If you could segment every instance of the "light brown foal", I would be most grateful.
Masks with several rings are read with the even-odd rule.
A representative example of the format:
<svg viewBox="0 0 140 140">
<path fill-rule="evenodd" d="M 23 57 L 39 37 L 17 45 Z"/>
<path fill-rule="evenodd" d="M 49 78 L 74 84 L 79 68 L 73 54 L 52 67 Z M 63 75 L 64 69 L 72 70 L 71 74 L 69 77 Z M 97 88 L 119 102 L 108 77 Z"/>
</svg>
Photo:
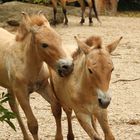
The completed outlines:
<svg viewBox="0 0 140 140">
<path fill-rule="evenodd" d="M 0 86 L 7 88 L 10 95 L 13 100 L 9 101 L 11 108 L 16 114 L 20 126 L 25 140 L 29 140 L 30 138 L 27 132 L 21 119 L 16 101 L 17 99 L 26 116 L 29 130 L 33 136 L 34 140 L 39 140 L 38 133 L 38 124 L 37 120 L 34 115 L 29 102 L 29 94 L 36 91 L 49 101 L 54 97 L 50 95 L 51 91 L 48 81 L 47 69 L 43 63 L 46 62 L 59 76 L 63 77 L 68 75 L 72 72 L 73 68 L 73 64 L 72 60 L 67 57 L 66 54 L 62 48 L 62 42 L 60 36 L 51 28 L 49 23 L 46 18 L 42 14 L 38 15 L 34 15 L 30 17 L 27 13 L 22 13 L 23 18 L 17 33 L 16 36 L 1 28 L 0 29 Z"/>
<path fill-rule="evenodd" d="M 61 129 L 61 106 L 66 113 L 68 122 L 68 134 L 67 136 L 68 140 L 73 140 L 74 138 L 71 121 L 71 115 L 73 109 L 79 122 L 83 128 L 89 136 L 91 140 L 101 140 L 97 132 L 93 118 L 93 114 L 97 118 L 104 132 L 105 136 L 105 140 L 113 140 L 115 139 L 111 131 L 108 123 L 107 112 L 107 108 L 110 103 L 111 99 L 109 91 L 109 85 L 111 77 L 111 74 L 114 68 L 111 58 L 110 53 L 115 50 L 122 37 L 110 44 L 102 48 L 101 38 L 92 36 L 85 41 L 81 41 L 76 36 L 76 40 L 78 45 L 78 50 L 73 54 L 74 62 L 74 69 L 71 75 L 63 78 L 59 77 L 52 69 L 51 71 L 51 83 L 56 97 L 60 105 L 52 109 L 56 120 L 57 127 L 56 140 L 62 140 L 63 138 Z"/>
</svg>

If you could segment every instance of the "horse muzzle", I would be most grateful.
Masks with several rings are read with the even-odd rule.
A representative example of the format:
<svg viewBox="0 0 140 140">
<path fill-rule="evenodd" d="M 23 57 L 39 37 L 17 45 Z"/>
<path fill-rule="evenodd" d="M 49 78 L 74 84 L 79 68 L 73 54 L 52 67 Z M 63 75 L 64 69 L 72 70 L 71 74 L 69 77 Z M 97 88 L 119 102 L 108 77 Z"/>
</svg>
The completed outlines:
<svg viewBox="0 0 140 140">
<path fill-rule="evenodd" d="M 57 68 L 58 74 L 62 77 L 68 76 L 68 75 L 72 73 L 74 66 L 72 59 L 61 59 L 58 61 Z"/>
<path fill-rule="evenodd" d="M 98 89 L 97 91 L 98 101 L 100 107 L 104 109 L 106 109 L 110 103 L 111 102 L 111 98 L 109 94 L 110 93 L 105 93 Z"/>
</svg>

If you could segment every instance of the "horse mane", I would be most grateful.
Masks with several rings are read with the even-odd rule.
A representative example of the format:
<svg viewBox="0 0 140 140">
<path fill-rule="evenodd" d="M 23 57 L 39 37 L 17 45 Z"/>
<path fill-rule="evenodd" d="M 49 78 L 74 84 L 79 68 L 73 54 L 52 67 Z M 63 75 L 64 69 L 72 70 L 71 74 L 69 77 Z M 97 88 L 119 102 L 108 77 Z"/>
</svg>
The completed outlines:
<svg viewBox="0 0 140 140">
<path fill-rule="evenodd" d="M 93 49 L 101 49 L 102 47 L 102 42 L 101 37 L 97 36 L 91 36 L 85 40 L 84 43 L 88 45 L 89 47 L 93 47 Z M 72 53 L 72 57 L 75 61 L 78 57 L 79 56 L 84 53 L 82 51 L 79 47 L 76 49 L 77 50 Z"/>
<path fill-rule="evenodd" d="M 45 21 L 44 18 L 43 18 L 39 15 L 33 15 L 30 17 L 31 21 L 31 25 L 43 26 L 41 25 L 43 25 Z"/>
<path fill-rule="evenodd" d="M 16 41 L 23 41 L 27 34 L 31 31 L 31 27 L 35 25 L 40 26 L 42 26 L 46 21 L 44 18 L 39 15 L 33 15 L 31 16 L 30 17 L 30 22 L 25 20 L 25 19 L 22 20 L 18 29 L 16 36 Z"/>
</svg>

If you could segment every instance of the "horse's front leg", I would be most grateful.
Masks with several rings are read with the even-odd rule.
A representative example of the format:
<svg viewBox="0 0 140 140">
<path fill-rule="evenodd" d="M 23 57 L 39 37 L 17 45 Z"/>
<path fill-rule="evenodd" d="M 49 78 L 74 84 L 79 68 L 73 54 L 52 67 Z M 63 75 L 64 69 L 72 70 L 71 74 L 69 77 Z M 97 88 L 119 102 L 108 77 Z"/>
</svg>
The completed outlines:
<svg viewBox="0 0 140 140">
<path fill-rule="evenodd" d="M 91 116 L 88 114 L 83 113 L 79 112 L 77 113 L 75 113 L 77 118 L 79 122 L 83 128 L 87 133 L 91 139 L 92 140 L 101 140 L 101 139 L 94 129 L 93 130 L 92 123 L 92 116 Z"/>
<path fill-rule="evenodd" d="M 82 13 L 81 18 L 80 24 L 83 25 L 84 22 L 85 24 L 85 19 L 84 15 L 86 7 L 85 4 L 84 0 L 78 0 L 79 4 L 80 4 Z"/>
<path fill-rule="evenodd" d="M 29 130 L 31 133 L 34 139 L 35 140 L 39 140 L 38 135 L 38 124 L 37 120 L 34 115 L 32 111 L 31 107 L 29 103 L 29 96 L 27 90 L 26 91 L 26 86 L 22 86 L 21 87 L 22 83 L 18 82 L 18 84 L 15 84 L 19 86 L 14 87 L 14 92 L 17 98 L 19 103 L 25 114 L 27 119 L 27 122 Z"/>
<path fill-rule="evenodd" d="M 93 114 L 92 116 L 92 126 L 96 132 L 98 134 L 99 134 L 97 130 L 96 121 L 97 120 L 95 116 Z"/>
<path fill-rule="evenodd" d="M 68 128 L 68 132 L 67 139 L 70 140 L 74 140 L 74 135 L 72 129 L 72 125 L 71 120 L 72 110 L 64 108 L 64 110 L 67 116 Z"/>
<path fill-rule="evenodd" d="M 23 122 L 20 115 L 18 106 L 15 95 L 14 94 L 11 90 L 8 90 L 8 93 L 10 97 L 9 102 L 9 104 L 12 110 L 16 115 L 19 125 L 23 134 L 24 140 L 30 140 L 31 139 L 28 134 Z"/>
<path fill-rule="evenodd" d="M 65 0 L 61 0 L 62 8 L 65 20 L 64 23 L 64 25 L 68 25 L 67 10 L 66 9 L 66 1 Z"/>
<path fill-rule="evenodd" d="M 61 105 L 60 105 L 55 97 L 54 93 L 49 83 L 48 82 L 47 78 L 42 84 L 42 85 L 39 90 L 36 91 L 44 98 L 44 99 L 50 103 L 53 115 L 55 117 L 56 127 L 56 131 L 55 140 L 63 140 L 62 130 L 61 121 L 61 113 L 62 115 Z"/>
<path fill-rule="evenodd" d="M 93 25 L 92 16 L 92 7 L 89 6 L 89 26 L 92 26 Z"/>
<path fill-rule="evenodd" d="M 55 116 L 56 127 L 56 131 L 55 140 L 63 140 L 62 130 L 61 119 L 62 112 L 61 105 L 58 103 L 55 103 L 51 104 L 51 107 L 54 118 Z"/>
<path fill-rule="evenodd" d="M 52 24 L 55 25 L 57 24 L 57 20 L 56 16 L 57 12 L 57 0 L 51 0 L 53 6 L 53 10 L 54 18 Z"/>
<path fill-rule="evenodd" d="M 97 113 L 95 115 L 97 118 L 100 124 L 100 126 L 101 126 L 103 131 L 105 135 L 105 140 L 115 140 L 115 139 L 110 129 L 108 122 L 107 113 L 107 109 L 103 109 L 101 110 Z"/>
<path fill-rule="evenodd" d="M 93 25 L 92 16 L 92 11 L 93 5 L 91 1 L 92 0 L 87 0 L 87 1 L 89 8 L 89 26 L 92 26 Z"/>
</svg>

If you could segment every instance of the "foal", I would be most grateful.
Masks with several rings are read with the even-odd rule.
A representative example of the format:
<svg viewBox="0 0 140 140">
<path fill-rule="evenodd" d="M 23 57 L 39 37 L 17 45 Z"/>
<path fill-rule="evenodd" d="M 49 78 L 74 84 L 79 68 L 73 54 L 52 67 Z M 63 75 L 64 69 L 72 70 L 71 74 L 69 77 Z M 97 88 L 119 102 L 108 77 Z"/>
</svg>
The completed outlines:
<svg viewBox="0 0 140 140">
<path fill-rule="evenodd" d="M 73 109 L 79 122 L 83 128 L 87 133 L 92 140 L 101 140 L 97 133 L 93 119 L 93 114 L 97 118 L 104 132 L 105 136 L 105 140 L 113 140 L 115 139 L 111 131 L 108 123 L 107 114 L 107 108 L 110 103 L 111 99 L 109 92 L 109 84 L 112 72 L 114 68 L 110 55 L 111 52 L 114 51 L 121 39 L 118 40 L 110 44 L 103 48 L 101 43 L 101 39 L 98 37 L 91 37 L 84 41 L 79 40 L 76 36 L 76 40 L 78 44 L 79 49 L 73 54 L 74 62 L 74 69 L 71 75 L 67 77 L 63 78 L 57 76 L 55 72 L 51 70 L 51 83 L 56 97 L 60 105 L 55 108 L 53 108 L 53 112 L 57 123 L 57 127 L 56 139 L 63 140 L 61 128 L 61 106 L 62 106 L 67 115 L 68 125 L 68 140 L 73 140 L 74 136 L 72 131 L 71 114 Z"/>
<path fill-rule="evenodd" d="M 57 23 L 56 17 L 57 9 L 57 2 L 60 1 L 62 8 L 64 16 L 65 22 L 64 20 L 64 25 L 67 25 L 68 23 L 67 13 L 66 8 L 66 2 L 69 2 L 78 1 L 81 7 L 82 13 L 82 17 L 80 22 L 82 25 L 85 21 L 84 12 L 85 14 L 86 5 L 85 0 L 51 0 L 53 5 L 54 20 L 53 23 L 55 26 Z M 89 8 L 89 25 L 92 25 L 93 21 L 92 20 L 92 8 L 93 8 L 95 15 L 96 18 L 100 23 L 100 19 L 99 21 L 98 15 L 95 4 L 95 0 L 86 0 L 87 4 L 88 2 Z"/>
<path fill-rule="evenodd" d="M 9 101 L 11 108 L 16 114 L 20 126 L 25 140 L 30 140 L 29 136 L 21 119 L 16 101 L 17 99 L 27 118 L 27 122 L 29 130 L 33 136 L 34 140 L 38 140 L 38 124 L 36 119 L 32 111 L 29 101 L 29 94 L 37 90 L 46 100 L 51 92 L 48 82 L 48 75 L 45 74 L 46 69 L 43 64 L 44 60 L 59 76 L 63 77 L 66 76 L 72 72 L 73 68 L 73 64 L 72 60 L 67 58 L 66 54 L 62 48 L 62 42 L 60 36 L 51 28 L 49 23 L 46 18 L 42 14 L 38 15 L 34 15 L 30 17 L 27 13 L 23 13 L 23 19 L 21 23 L 16 36 L 1 28 L 0 29 L 0 85 L 8 89 L 8 92 L 13 100 Z M 47 92 L 41 92 L 45 90 Z M 50 100 L 53 97 L 49 97 Z"/>
</svg>

